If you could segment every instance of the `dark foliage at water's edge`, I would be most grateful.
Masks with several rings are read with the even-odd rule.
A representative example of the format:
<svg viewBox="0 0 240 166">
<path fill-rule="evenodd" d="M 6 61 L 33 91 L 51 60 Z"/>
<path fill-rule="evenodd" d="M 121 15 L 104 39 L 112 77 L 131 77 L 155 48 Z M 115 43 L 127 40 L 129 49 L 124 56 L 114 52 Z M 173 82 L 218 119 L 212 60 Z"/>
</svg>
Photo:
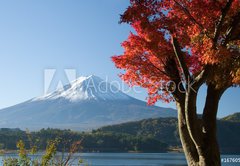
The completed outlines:
<svg viewBox="0 0 240 166">
<path fill-rule="evenodd" d="M 123 133 L 105 132 L 95 132 L 97 131 L 89 132 L 75 132 L 70 130 L 48 129 L 42 129 L 42 130 L 35 132 L 30 133 L 32 141 L 39 149 L 37 150 L 45 150 L 48 141 L 58 138 L 60 142 L 57 148 L 59 152 L 63 150 L 65 151 L 69 151 L 69 148 L 73 142 L 77 141 L 81 141 L 81 145 L 82 147 L 81 152 L 127 152 L 131 151 L 150 152 L 166 152 L 168 148 L 168 145 L 152 137 L 141 137 Z M 18 129 L 9 129 L 5 128 L 0 130 L 0 146 L 2 150 L 16 150 L 16 142 L 19 140 L 23 140 L 26 144 L 26 148 L 29 148 L 31 143 L 28 137 L 29 133 Z"/>
</svg>

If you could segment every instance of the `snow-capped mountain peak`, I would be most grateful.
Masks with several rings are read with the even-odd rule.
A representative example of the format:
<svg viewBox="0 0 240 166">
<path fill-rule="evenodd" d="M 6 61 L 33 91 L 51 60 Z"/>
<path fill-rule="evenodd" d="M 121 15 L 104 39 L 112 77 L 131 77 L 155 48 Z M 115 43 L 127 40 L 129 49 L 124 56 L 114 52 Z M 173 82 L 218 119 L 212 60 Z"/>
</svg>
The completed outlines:
<svg viewBox="0 0 240 166">
<path fill-rule="evenodd" d="M 92 75 L 85 77 L 80 77 L 74 81 L 53 92 L 43 96 L 35 98 L 19 104 L 0 110 L 1 114 L 0 119 L 0 125 L 3 129 L 5 127 L 26 129 L 27 128 L 31 130 L 38 130 L 44 128 L 55 128 L 79 130 L 89 130 L 98 128 L 107 125 L 117 124 L 125 122 L 140 120 L 149 118 L 164 117 L 176 117 L 177 113 L 175 110 L 153 106 L 149 106 L 144 102 L 131 97 L 118 90 L 113 84 L 108 83 L 97 76 Z M 116 85 L 115 81 L 114 85 Z"/>
<path fill-rule="evenodd" d="M 94 75 L 89 75 L 91 76 L 82 76 L 68 84 L 57 90 L 53 92 L 40 97 L 34 98 L 33 101 L 40 100 L 66 99 L 73 102 L 77 101 L 90 100 L 129 100 L 131 97 L 125 94 L 118 89 L 114 86 L 101 78 Z"/>
</svg>

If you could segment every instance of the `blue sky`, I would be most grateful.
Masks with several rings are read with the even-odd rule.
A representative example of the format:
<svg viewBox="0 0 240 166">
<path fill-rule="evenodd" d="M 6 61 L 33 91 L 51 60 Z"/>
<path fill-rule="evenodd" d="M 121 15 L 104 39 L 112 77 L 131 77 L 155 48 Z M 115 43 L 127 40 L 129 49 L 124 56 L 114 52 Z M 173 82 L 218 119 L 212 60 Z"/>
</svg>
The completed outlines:
<svg viewBox="0 0 240 166">
<path fill-rule="evenodd" d="M 118 25 L 119 15 L 128 7 L 128 0 L 53 0 L 43 0 L 39 1 L 27 0 L 8 0 L 6 1 L 0 1 L 0 72 L 1 79 L 0 94 L 0 108 L 2 108 L 13 105 L 43 94 L 43 80 L 44 69 L 52 68 L 57 69 L 56 77 L 60 79 L 64 78 L 63 69 L 76 69 L 79 76 L 82 75 L 89 75 L 94 74 L 104 78 L 108 76 L 110 80 L 119 80 L 117 75 L 120 71 L 116 69 L 110 59 L 111 55 L 121 54 L 123 50 L 119 44 L 126 39 L 131 29 L 128 25 Z M 235 88 L 227 91 L 222 98 L 219 110 L 219 116 L 227 115 L 231 113 L 240 111 L 238 102 L 240 98 L 240 88 Z M 147 94 L 144 92 L 136 94 L 131 91 L 129 94 L 141 100 L 145 100 Z M 200 94 L 198 102 L 201 110 L 205 96 L 204 87 Z M 164 104 L 160 102 L 156 105 L 175 108 L 174 104 Z"/>
</svg>

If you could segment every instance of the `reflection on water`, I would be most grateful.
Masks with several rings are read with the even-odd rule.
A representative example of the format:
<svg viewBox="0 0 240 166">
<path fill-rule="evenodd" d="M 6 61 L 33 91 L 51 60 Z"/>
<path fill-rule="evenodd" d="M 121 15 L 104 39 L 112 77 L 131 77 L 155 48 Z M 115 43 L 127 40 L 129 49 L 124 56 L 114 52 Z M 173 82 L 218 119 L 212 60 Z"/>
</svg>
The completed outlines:
<svg viewBox="0 0 240 166">
<path fill-rule="evenodd" d="M 88 163 L 89 166 L 186 166 L 187 164 L 185 159 L 184 154 L 178 153 L 82 153 L 80 154 L 76 154 L 75 156 L 76 158 L 80 156 L 84 161 Z M 225 158 L 240 158 L 240 155 L 223 155 L 220 157 Z M 223 166 L 231 166 L 240 165 L 240 163 L 222 163 Z M 10 155 L 7 155 L 13 157 L 18 157 L 14 154 Z M 1 158 L 0 165 L 2 165 L 2 161 L 3 157 L 0 157 Z M 42 157 L 39 155 L 37 156 L 33 156 L 36 157 Z M 75 160 L 75 164 L 79 161 Z"/>
<path fill-rule="evenodd" d="M 185 160 L 184 156 L 185 155 L 173 153 L 175 154 L 165 153 L 101 153 L 97 154 L 95 153 L 91 154 L 87 153 L 89 154 L 83 154 L 82 157 L 85 161 L 87 160 L 90 165 L 95 166 L 175 166 L 186 165 L 186 161 Z"/>
</svg>

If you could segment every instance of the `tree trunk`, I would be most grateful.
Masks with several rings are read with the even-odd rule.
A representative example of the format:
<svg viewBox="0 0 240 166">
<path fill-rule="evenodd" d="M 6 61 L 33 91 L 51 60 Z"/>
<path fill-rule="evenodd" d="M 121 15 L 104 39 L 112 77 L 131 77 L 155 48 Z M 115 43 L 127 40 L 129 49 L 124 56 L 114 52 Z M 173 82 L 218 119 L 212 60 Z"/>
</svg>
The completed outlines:
<svg viewBox="0 0 240 166">
<path fill-rule="evenodd" d="M 217 166 L 221 165 L 220 153 L 217 138 L 217 118 L 216 120 L 219 102 L 219 101 L 223 93 L 226 89 L 227 88 L 216 89 L 211 83 L 208 87 L 206 100 L 204 109 L 202 117 L 203 138 L 203 149 L 205 154 L 204 155 L 206 159 L 205 160 L 206 165 Z"/>
<path fill-rule="evenodd" d="M 179 103 L 177 103 L 178 115 L 178 126 L 179 134 L 182 145 L 185 154 L 186 160 L 187 158 L 188 165 L 194 165 L 199 162 L 199 159 L 197 151 L 195 146 L 188 132 L 185 116 L 184 111 L 184 105 L 182 105 Z"/>
<path fill-rule="evenodd" d="M 179 133 L 182 145 L 188 164 L 192 166 L 221 166 L 220 154 L 218 145 L 217 141 L 216 128 L 217 130 L 216 123 L 216 119 L 219 101 L 225 89 L 216 89 L 213 85 L 208 85 L 207 95 L 204 109 L 203 114 L 201 119 L 197 117 L 196 102 L 197 98 L 197 93 L 193 92 L 187 92 L 185 96 L 185 100 L 178 100 L 177 104 L 178 114 L 178 123 Z"/>
</svg>

